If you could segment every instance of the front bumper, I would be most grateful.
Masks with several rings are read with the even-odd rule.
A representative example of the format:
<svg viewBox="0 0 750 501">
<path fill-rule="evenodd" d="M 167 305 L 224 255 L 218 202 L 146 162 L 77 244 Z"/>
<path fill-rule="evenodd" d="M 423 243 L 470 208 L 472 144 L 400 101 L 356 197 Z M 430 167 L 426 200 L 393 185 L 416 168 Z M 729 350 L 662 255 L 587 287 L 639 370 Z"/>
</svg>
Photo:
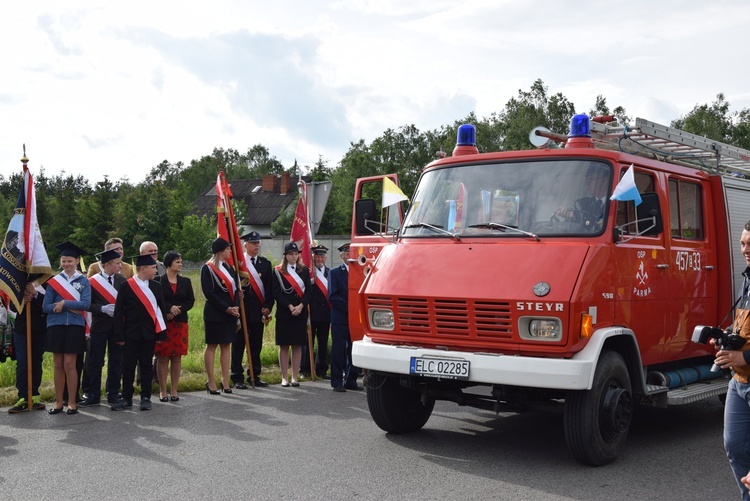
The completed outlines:
<svg viewBox="0 0 750 501">
<path fill-rule="evenodd" d="M 599 346 L 595 343 L 590 343 L 580 352 L 571 358 L 564 359 L 506 355 L 490 353 L 476 353 L 430 349 L 408 346 L 397 346 L 375 343 L 366 335 L 363 340 L 354 342 L 352 350 L 353 363 L 356 367 L 392 374 L 409 375 L 411 357 L 431 357 L 466 360 L 470 361 L 469 382 L 480 384 L 494 384 L 566 390 L 585 390 L 590 389 L 599 353 Z"/>
</svg>

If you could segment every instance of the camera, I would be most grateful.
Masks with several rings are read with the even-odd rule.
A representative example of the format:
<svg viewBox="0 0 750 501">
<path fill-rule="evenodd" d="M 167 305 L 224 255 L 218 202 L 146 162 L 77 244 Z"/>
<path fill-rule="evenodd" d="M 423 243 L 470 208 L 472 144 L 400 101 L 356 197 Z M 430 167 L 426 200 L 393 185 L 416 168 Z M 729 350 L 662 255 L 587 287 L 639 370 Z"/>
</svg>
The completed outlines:
<svg viewBox="0 0 750 501">
<path fill-rule="evenodd" d="M 4 363 L 8 359 L 12 360 L 16 360 L 14 348 L 11 341 L 12 331 L 12 325 L 0 325 L 0 363 Z"/>
<path fill-rule="evenodd" d="M 693 343 L 707 344 L 710 339 L 716 339 L 715 345 L 718 350 L 739 350 L 743 348 L 747 340 L 735 332 L 729 327 L 724 330 L 716 327 L 706 326 L 696 326 L 693 332 L 692 339 Z M 713 372 L 717 372 L 722 369 L 714 363 L 710 370 Z"/>
</svg>

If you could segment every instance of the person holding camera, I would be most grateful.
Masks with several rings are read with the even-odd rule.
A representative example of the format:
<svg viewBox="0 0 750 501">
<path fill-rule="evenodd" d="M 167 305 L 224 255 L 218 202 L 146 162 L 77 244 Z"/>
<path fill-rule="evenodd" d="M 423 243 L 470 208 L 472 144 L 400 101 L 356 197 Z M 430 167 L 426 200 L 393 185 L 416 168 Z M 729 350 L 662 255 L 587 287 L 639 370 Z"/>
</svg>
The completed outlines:
<svg viewBox="0 0 750 501">
<path fill-rule="evenodd" d="M 720 348 L 716 355 L 715 364 L 724 369 L 732 369 L 733 376 L 729 383 L 725 404 L 724 425 L 724 444 L 727 455 L 743 499 L 750 501 L 750 491 L 743 480 L 750 470 L 750 414 L 750 347 L 750 343 L 746 343 L 740 350 Z M 743 281 L 732 330 L 745 339 L 750 339 L 750 268 L 750 220 L 744 226 L 740 242 L 741 252 L 746 261 L 747 267 L 743 274 Z"/>
</svg>

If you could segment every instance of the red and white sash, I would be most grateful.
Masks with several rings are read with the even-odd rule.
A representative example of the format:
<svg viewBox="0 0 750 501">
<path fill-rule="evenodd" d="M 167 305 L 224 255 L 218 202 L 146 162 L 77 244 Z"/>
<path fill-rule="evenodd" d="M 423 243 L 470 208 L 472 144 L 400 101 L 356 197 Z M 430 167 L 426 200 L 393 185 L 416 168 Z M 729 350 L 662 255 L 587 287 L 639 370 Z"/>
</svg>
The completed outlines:
<svg viewBox="0 0 750 501">
<path fill-rule="evenodd" d="M 127 280 L 127 282 L 141 303 L 152 318 L 157 333 L 166 330 L 166 324 L 161 310 L 158 306 L 156 299 L 148 284 L 138 280 L 135 276 Z"/>
<path fill-rule="evenodd" d="M 315 271 L 315 282 L 318 287 L 321 291 L 326 299 L 328 303 L 329 309 L 331 306 L 330 302 L 328 299 L 328 282 L 325 276 L 325 267 L 319 270 L 316 266 Z"/>
<path fill-rule="evenodd" d="M 65 300 L 70 301 L 80 302 L 81 300 L 80 294 L 63 275 L 65 273 L 61 273 L 49 279 L 48 283 L 57 293 L 61 297 Z M 86 311 L 81 311 L 81 314 L 84 319 L 85 325 L 85 331 L 88 335 L 90 331 L 91 320 L 90 315 L 88 315 Z M 76 278 L 75 274 L 70 280 Z"/>
<path fill-rule="evenodd" d="M 102 296 L 108 304 L 115 304 L 117 296 L 117 291 L 112 284 L 111 284 L 100 274 L 96 274 L 89 278 L 92 288 L 96 290 L 98 294 Z"/>
<path fill-rule="evenodd" d="M 291 273 L 282 271 L 282 265 L 278 265 L 276 268 L 287 280 L 292 287 L 301 299 L 304 295 L 304 291 L 305 287 L 304 283 L 295 270 L 291 270 Z M 283 282 L 281 285 L 283 286 Z"/>
<path fill-rule="evenodd" d="M 252 263 L 251 257 L 245 254 L 246 261 L 250 274 L 250 278 L 249 282 L 254 291 L 262 304 L 265 302 L 265 293 L 264 286 L 262 282 L 261 278 L 255 267 Z"/>
<path fill-rule="evenodd" d="M 221 281 L 223 285 L 227 290 L 231 299 L 234 303 L 236 285 L 233 277 L 227 271 L 223 266 L 218 267 L 214 265 L 214 263 L 210 261 L 206 263 L 208 267 L 212 270 L 217 278 Z"/>
</svg>

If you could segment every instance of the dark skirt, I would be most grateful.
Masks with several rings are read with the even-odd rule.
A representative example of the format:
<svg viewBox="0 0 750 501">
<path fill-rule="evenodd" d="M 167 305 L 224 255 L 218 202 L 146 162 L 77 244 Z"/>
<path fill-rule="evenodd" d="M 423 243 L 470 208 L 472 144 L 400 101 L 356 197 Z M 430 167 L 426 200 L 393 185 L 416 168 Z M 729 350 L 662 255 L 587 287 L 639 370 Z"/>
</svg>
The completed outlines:
<svg viewBox="0 0 750 501">
<path fill-rule="evenodd" d="M 155 356 L 168 357 L 183 356 L 187 355 L 188 347 L 188 331 L 189 333 L 188 323 L 182 322 L 169 321 L 167 324 L 167 340 L 155 344 Z"/>
<path fill-rule="evenodd" d="M 289 319 L 282 319 L 276 318 L 276 329 L 275 333 L 276 345 L 283 346 L 291 345 L 294 346 L 301 346 L 307 344 L 307 316 Z"/>
<path fill-rule="evenodd" d="M 237 318 L 231 317 L 232 318 L 222 322 L 213 322 L 205 321 L 205 340 L 206 344 L 230 344 L 234 339 L 237 328 Z"/>
<path fill-rule="evenodd" d="M 55 353 L 77 354 L 85 352 L 86 343 L 84 326 L 72 325 L 57 325 L 48 327 L 45 343 L 45 351 Z"/>
</svg>

